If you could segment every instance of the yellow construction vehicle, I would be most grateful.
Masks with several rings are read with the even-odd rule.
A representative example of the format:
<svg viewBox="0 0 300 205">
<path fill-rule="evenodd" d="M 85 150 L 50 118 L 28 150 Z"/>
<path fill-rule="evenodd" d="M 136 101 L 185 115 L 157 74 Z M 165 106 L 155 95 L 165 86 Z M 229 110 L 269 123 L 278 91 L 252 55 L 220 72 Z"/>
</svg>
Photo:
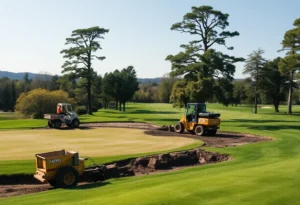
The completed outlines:
<svg viewBox="0 0 300 205">
<path fill-rule="evenodd" d="M 84 158 L 79 158 L 78 152 L 70 151 L 61 150 L 57 151 L 49 152 L 44 153 L 36 154 L 36 172 L 34 176 L 37 179 L 42 182 L 47 182 L 54 187 L 61 188 L 68 188 L 74 186 L 76 186 L 78 182 L 79 176 L 83 174 L 85 170 Z"/>
<path fill-rule="evenodd" d="M 175 132 L 179 133 L 183 133 L 185 130 L 191 133 L 195 133 L 195 134 L 200 136 L 205 135 L 212 135 L 210 136 L 216 135 L 218 128 L 219 130 L 220 122 L 220 115 L 219 113 L 215 113 L 207 112 L 206 109 L 206 104 L 202 103 L 188 103 L 187 105 L 185 114 L 180 120 L 174 127 Z"/>
</svg>

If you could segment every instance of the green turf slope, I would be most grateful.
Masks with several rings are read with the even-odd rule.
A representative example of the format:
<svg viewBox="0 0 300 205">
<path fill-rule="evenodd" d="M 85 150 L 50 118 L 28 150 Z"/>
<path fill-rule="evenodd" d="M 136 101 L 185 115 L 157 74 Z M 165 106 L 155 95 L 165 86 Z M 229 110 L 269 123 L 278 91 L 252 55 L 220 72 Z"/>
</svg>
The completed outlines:
<svg viewBox="0 0 300 205">
<path fill-rule="evenodd" d="M 245 107 L 225 107 L 218 105 L 208 105 L 213 111 L 222 113 L 222 130 L 252 133 L 274 137 L 274 141 L 246 145 L 237 147 L 225 148 L 209 148 L 212 150 L 231 154 L 235 159 L 231 161 L 217 164 L 201 166 L 168 173 L 109 180 L 105 182 L 78 187 L 70 190 L 57 189 L 41 193 L 14 197 L 0 200 L 0 204 L 94 204 L 118 204 L 122 205 L 145 204 L 165 205 L 170 204 L 203 204 L 207 205 L 218 204 L 237 205 L 244 204 L 272 204 L 300 204 L 299 188 L 300 184 L 300 130 L 299 115 L 289 116 L 283 113 L 274 114 L 272 109 L 259 109 L 260 114 L 251 114 L 250 109 Z M 145 121 L 166 124 L 177 118 L 180 114 L 168 105 L 156 104 L 138 104 L 126 114 L 110 113 L 111 119 L 121 116 L 126 119 Z M 95 114 L 95 118 L 101 119 L 105 118 L 105 110 Z M 86 122 L 93 119 L 90 117 L 85 117 Z M 145 110 L 135 114 L 134 110 Z"/>
</svg>

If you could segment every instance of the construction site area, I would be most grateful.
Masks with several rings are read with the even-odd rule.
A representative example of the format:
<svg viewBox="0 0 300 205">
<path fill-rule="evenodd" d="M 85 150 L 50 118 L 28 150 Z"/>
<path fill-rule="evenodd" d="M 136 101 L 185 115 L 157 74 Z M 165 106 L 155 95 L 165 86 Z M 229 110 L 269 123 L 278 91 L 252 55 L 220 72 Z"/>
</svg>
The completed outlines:
<svg viewBox="0 0 300 205">
<path fill-rule="evenodd" d="M 76 130 L 67 126 L 63 126 L 58 130 L 53 130 L 49 127 L 41 128 L 37 128 L 30 130 L 31 139 L 26 131 L 18 132 L 18 138 L 11 140 L 18 140 L 27 136 L 27 139 L 33 143 L 38 141 L 40 137 L 46 133 L 54 132 L 60 135 L 72 135 L 79 143 L 91 144 L 91 152 L 85 152 L 92 156 L 96 154 L 101 155 L 105 154 L 110 155 L 114 153 L 122 153 L 122 148 L 127 151 L 123 154 L 131 152 L 127 150 L 136 150 L 138 154 L 141 148 L 145 148 L 142 153 L 147 153 L 156 149 L 161 151 L 161 153 L 123 159 L 101 164 L 93 163 L 86 167 L 83 173 L 79 176 L 77 188 L 83 188 L 103 186 L 108 179 L 124 177 L 131 177 L 175 171 L 186 168 L 233 160 L 235 159 L 227 154 L 222 154 L 204 150 L 208 147 L 221 148 L 244 145 L 245 144 L 272 140 L 272 138 L 255 135 L 218 131 L 215 136 L 199 136 L 195 134 L 174 132 L 169 126 L 158 126 L 148 123 L 126 122 L 108 122 L 104 123 L 84 123 Z M 32 174 L 23 174 L 4 175 L 0 175 L 0 197 L 7 197 L 46 191 L 54 189 L 49 183 L 44 184 L 34 178 Z M 117 148 L 120 152 L 114 151 L 115 147 L 110 145 L 106 145 L 99 141 L 93 139 L 80 137 L 84 133 L 90 136 L 94 135 L 101 139 L 101 134 L 111 138 L 110 144 L 121 144 Z M 162 150 L 169 150 L 195 143 L 203 142 L 200 146 L 179 151 L 173 151 L 167 152 Z M 126 138 L 126 132 L 129 132 L 131 136 L 135 136 L 132 142 Z M 169 146 L 174 138 L 179 144 L 173 144 L 173 147 L 164 147 L 164 144 Z M 154 139 L 155 143 L 149 141 L 140 143 L 139 140 L 144 140 L 144 138 Z M 8 136 L 19 131 L 5 131 Z M 82 151 L 80 147 L 70 146 L 79 151 L 80 156 Z M 97 151 L 106 146 L 108 148 L 101 153 Z M 20 159 L 21 154 L 16 153 L 15 160 Z M 161 147 L 151 147 L 158 143 Z M 48 145 L 50 151 L 52 146 L 50 142 Z M 37 151 L 31 149 L 28 153 Z M 27 155 L 28 159 L 34 156 Z M 18 150 L 21 152 L 26 152 L 26 150 Z M 52 147 L 58 147 L 55 143 Z M 32 164 L 33 169 L 35 164 Z"/>
</svg>

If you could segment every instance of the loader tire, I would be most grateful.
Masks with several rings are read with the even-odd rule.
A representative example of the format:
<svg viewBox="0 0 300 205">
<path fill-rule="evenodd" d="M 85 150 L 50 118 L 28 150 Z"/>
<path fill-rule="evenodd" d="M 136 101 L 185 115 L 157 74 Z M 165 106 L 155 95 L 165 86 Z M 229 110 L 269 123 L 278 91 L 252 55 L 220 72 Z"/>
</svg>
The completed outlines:
<svg viewBox="0 0 300 205">
<path fill-rule="evenodd" d="M 201 125 L 197 125 L 199 126 L 196 126 L 194 130 L 195 134 L 199 136 L 203 136 L 205 132 L 204 127 Z"/>
<path fill-rule="evenodd" d="M 56 188 L 56 180 L 55 179 L 53 180 L 48 180 L 48 182 L 52 187 Z"/>
<path fill-rule="evenodd" d="M 53 124 L 53 127 L 57 129 L 59 129 L 61 126 L 61 121 L 59 120 L 55 120 Z"/>
<path fill-rule="evenodd" d="M 53 125 L 51 121 L 49 119 L 48 123 L 48 127 L 51 128 L 53 127 Z"/>
<path fill-rule="evenodd" d="M 62 167 L 58 172 L 56 179 L 56 187 L 59 188 L 70 188 L 76 186 L 78 182 L 79 175 L 77 171 L 77 170 L 72 167 Z"/>
<path fill-rule="evenodd" d="M 80 124 L 80 121 L 78 119 L 74 119 L 72 122 L 72 127 L 74 128 L 78 128 Z"/>
<path fill-rule="evenodd" d="M 178 133 L 183 133 L 184 131 L 184 124 L 182 122 L 178 122 L 174 127 L 175 132 Z"/>
</svg>

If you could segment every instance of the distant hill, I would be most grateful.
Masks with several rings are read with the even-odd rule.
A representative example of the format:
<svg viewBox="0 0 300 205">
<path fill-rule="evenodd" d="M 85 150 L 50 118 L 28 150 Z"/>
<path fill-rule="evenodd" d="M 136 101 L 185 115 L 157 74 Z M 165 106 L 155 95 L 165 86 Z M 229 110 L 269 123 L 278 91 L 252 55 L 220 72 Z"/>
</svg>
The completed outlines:
<svg viewBox="0 0 300 205">
<path fill-rule="evenodd" d="M 17 73 L 6 71 L 0 71 L 0 78 L 5 77 L 16 80 L 20 80 L 23 79 L 26 72 L 21 72 Z M 154 83 L 159 84 L 161 80 L 161 78 L 159 77 L 155 78 L 138 78 L 138 82 L 142 84 L 150 83 Z M 36 76 L 45 76 L 45 74 L 39 74 L 27 72 L 30 80 Z M 234 79 L 234 81 L 241 81 L 245 79 L 243 79 Z"/>
<path fill-rule="evenodd" d="M 0 71 L 0 78 L 6 77 L 10 79 L 19 80 L 23 79 L 26 72 L 21 72 L 17 73 L 6 71 Z M 35 77 L 36 76 L 45 76 L 45 74 L 39 74 L 27 72 L 28 74 L 29 79 L 31 79 Z"/>
<path fill-rule="evenodd" d="M 142 84 L 151 83 L 155 83 L 159 84 L 161 80 L 161 78 L 138 78 L 138 82 Z"/>
<path fill-rule="evenodd" d="M 5 77 L 9 78 L 10 79 L 19 80 L 23 79 L 26 72 L 21 72 L 17 73 L 6 71 L 0 71 L 0 78 Z M 161 78 L 138 78 L 138 82 L 142 84 L 147 83 L 159 83 Z M 27 72 L 30 80 L 36 76 L 40 76 L 39 75 L 43 76 L 46 74 L 39 74 Z"/>
</svg>

